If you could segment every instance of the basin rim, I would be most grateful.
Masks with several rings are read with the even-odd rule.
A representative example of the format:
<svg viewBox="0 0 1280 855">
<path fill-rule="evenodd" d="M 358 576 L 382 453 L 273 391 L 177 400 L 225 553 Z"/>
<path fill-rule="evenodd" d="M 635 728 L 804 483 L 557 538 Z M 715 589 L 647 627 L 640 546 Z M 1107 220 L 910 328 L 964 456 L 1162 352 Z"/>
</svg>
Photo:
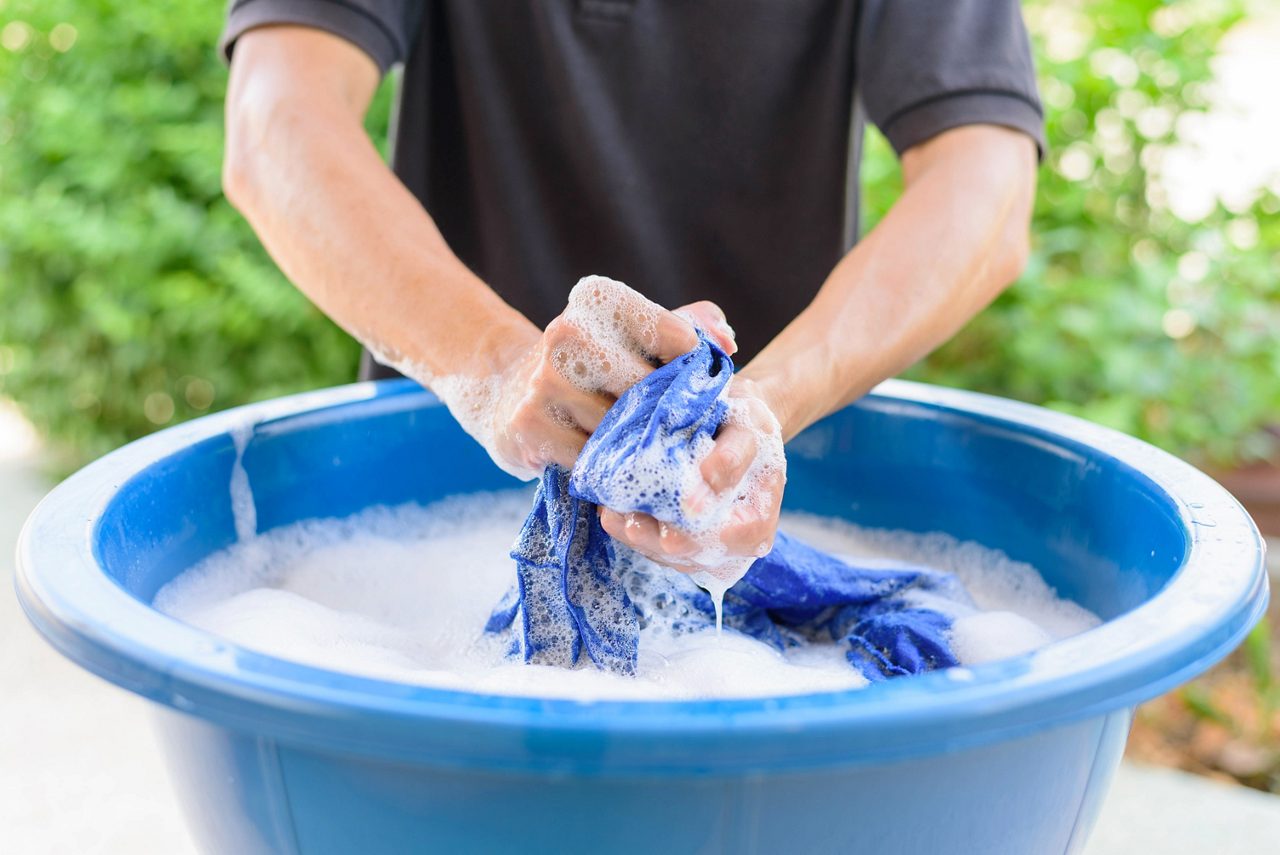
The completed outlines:
<svg viewBox="0 0 1280 855">
<path fill-rule="evenodd" d="M 23 608 L 40 632 L 67 657 L 113 683 L 162 704 L 223 726 L 327 750 L 445 766 L 555 770 L 603 774 L 715 774 L 871 763 L 977 746 L 1132 707 L 1206 670 L 1235 647 L 1266 609 L 1265 544 L 1247 513 L 1225 489 L 1186 462 L 1132 437 L 1062 413 L 977 393 L 894 380 L 878 385 L 864 405 L 995 423 L 1116 461 L 1170 500 L 1189 540 L 1186 559 L 1167 587 L 1139 607 L 1088 632 L 1014 659 L 883 683 L 861 690 L 778 698 L 695 701 L 572 701 L 484 695 L 364 678 L 293 663 L 233 645 L 161 614 L 124 591 L 103 572 L 92 547 L 97 522 L 120 487 L 147 467 L 181 449 L 248 424 L 263 425 L 338 407 L 438 407 L 433 396 L 408 380 L 362 383 L 247 405 L 158 432 L 106 455 L 57 486 L 31 514 L 19 540 L 16 585 Z"/>
</svg>

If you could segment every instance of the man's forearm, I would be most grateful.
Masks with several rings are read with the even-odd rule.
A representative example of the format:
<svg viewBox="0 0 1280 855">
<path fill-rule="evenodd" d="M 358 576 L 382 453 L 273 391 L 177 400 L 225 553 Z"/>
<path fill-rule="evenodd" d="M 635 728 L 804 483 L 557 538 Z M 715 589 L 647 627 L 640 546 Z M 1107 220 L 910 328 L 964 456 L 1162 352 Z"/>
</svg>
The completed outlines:
<svg viewBox="0 0 1280 855">
<path fill-rule="evenodd" d="M 279 266 L 322 310 L 380 356 L 397 363 L 422 379 L 455 374 L 487 375 L 514 345 L 538 339 L 537 329 L 503 301 L 456 258 L 425 211 L 385 165 L 359 124 L 368 93 L 343 91 L 353 85 L 351 74 L 330 81 L 314 79 L 315 63 L 303 74 L 289 74 L 295 55 L 283 54 L 277 39 L 256 41 L 259 32 L 250 32 L 238 46 L 228 99 L 228 147 L 224 182 L 231 201 L 244 213 Z M 356 50 L 323 33 L 300 33 L 322 52 Z M 377 82 L 370 63 L 368 89 Z"/>
<path fill-rule="evenodd" d="M 821 417 L 860 397 L 878 382 L 900 372 L 953 335 L 1019 274 L 1026 257 L 1027 231 L 1034 191 L 1035 147 L 1022 133 L 977 125 L 951 131 L 907 153 L 903 163 L 908 186 L 883 221 L 837 265 L 811 304 L 741 372 L 759 385 L 789 438 Z"/>
</svg>

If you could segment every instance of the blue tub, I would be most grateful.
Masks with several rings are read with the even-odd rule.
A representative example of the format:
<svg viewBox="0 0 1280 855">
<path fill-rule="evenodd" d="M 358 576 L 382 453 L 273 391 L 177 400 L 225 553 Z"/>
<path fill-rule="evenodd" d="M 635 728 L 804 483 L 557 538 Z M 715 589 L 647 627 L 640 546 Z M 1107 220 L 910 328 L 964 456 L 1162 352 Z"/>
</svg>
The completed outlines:
<svg viewBox="0 0 1280 855">
<path fill-rule="evenodd" d="M 761 700 L 585 703 L 485 696 L 365 679 L 294 664 L 243 649 L 161 615 L 148 605 L 161 585 L 236 537 L 228 487 L 240 437 L 261 531 L 311 517 L 347 515 L 373 504 L 418 501 L 511 485 L 429 394 L 408 382 L 357 385 L 243 408 L 161 432 L 105 457 L 62 484 L 32 513 L 19 546 L 18 594 L 29 617 L 58 650 L 104 678 L 153 701 L 169 767 L 196 841 L 210 853 L 557 852 L 667 852 L 1069 853 L 1081 851 L 1121 755 L 1134 706 L 1202 672 L 1229 652 L 1262 614 L 1267 598 L 1263 543 L 1246 513 L 1220 486 L 1190 466 L 1139 441 L 1072 418 L 984 396 L 893 381 L 807 431 L 790 445 L 787 506 L 883 527 L 937 530 L 984 543 L 1037 566 L 1057 589 L 1105 618 L 1102 627 L 1016 659 L 873 685 L 867 690 Z"/>
</svg>

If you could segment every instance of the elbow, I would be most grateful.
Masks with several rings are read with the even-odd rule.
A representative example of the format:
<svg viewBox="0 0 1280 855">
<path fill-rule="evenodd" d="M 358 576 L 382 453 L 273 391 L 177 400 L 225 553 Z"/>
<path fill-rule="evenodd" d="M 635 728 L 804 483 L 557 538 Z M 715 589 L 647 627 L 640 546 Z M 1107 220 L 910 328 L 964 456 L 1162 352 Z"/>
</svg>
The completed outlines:
<svg viewBox="0 0 1280 855">
<path fill-rule="evenodd" d="M 271 196 L 262 185 L 270 180 L 273 172 L 270 161 L 279 158 L 277 151 L 286 140 L 281 140 L 281 117 L 288 114 L 287 103 L 269 78 L 263 79 L 247 74 L 238 74 L 234 64 L 225 106 L 225 138 L 221 178 L 223 193 L 233 206 L 251 220 L 261 202 Z M 285 133 L 295 130 L 285 127 Z"/>
<path fill-rule="evenodd" d="M 234 152 L 232 142 L 228 138 L 224 153 L 221 176 L 221 185 L 223 194 L 231 205 L 237 210 L 244 214 L 248 190 L 249 180 L 246 174 L 246 167 L 240 160 L 240 155 Z"/>
<path fill-rule="evenodd" d="M 1026 268 L 1030 254 L 1030 232 L 1029 223 L 1021 221 L 1006 231 L 998 256 L 995 279 L 997 288 L 1003 290 L 1020 278 Z"/>
<path fill-rule="evenodd" d="M 1035 166 L 1033 160 L 1027 168 L 1019 173 L 1019 178 L 1015 181 L 1003 226 L 1000 233 L 994 267 L 995 286 L 1002 291 L 1021 277 L 1029 261 L 1031 249 L 1031 226 L 1036 184 Z"/>
<path fill-rule="evenodd" d="M 254 183 L 253 171 L 254 152 L 246 137 L 245 127 L 248 123 L 242 106 L 229 99 L 226 111 L 226 129 L 221 176 L 221 181 L 223 193 L 232 206 L 246 216 L 252 203 Z"/>
</svg>

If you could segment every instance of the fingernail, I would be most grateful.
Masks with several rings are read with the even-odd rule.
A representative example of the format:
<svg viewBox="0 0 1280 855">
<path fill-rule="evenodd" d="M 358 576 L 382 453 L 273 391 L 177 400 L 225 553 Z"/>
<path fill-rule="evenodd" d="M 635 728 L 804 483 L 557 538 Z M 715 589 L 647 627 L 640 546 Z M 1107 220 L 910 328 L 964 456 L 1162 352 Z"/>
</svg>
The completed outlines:
<svg viewBox="0 0 1280 855">
<path fill-rule="evenodd" d="M 640 522 L 635 512 L 630 512 L 625 515 L 624 524 L 627 529 L 640 528 Z"/>
</svg>

